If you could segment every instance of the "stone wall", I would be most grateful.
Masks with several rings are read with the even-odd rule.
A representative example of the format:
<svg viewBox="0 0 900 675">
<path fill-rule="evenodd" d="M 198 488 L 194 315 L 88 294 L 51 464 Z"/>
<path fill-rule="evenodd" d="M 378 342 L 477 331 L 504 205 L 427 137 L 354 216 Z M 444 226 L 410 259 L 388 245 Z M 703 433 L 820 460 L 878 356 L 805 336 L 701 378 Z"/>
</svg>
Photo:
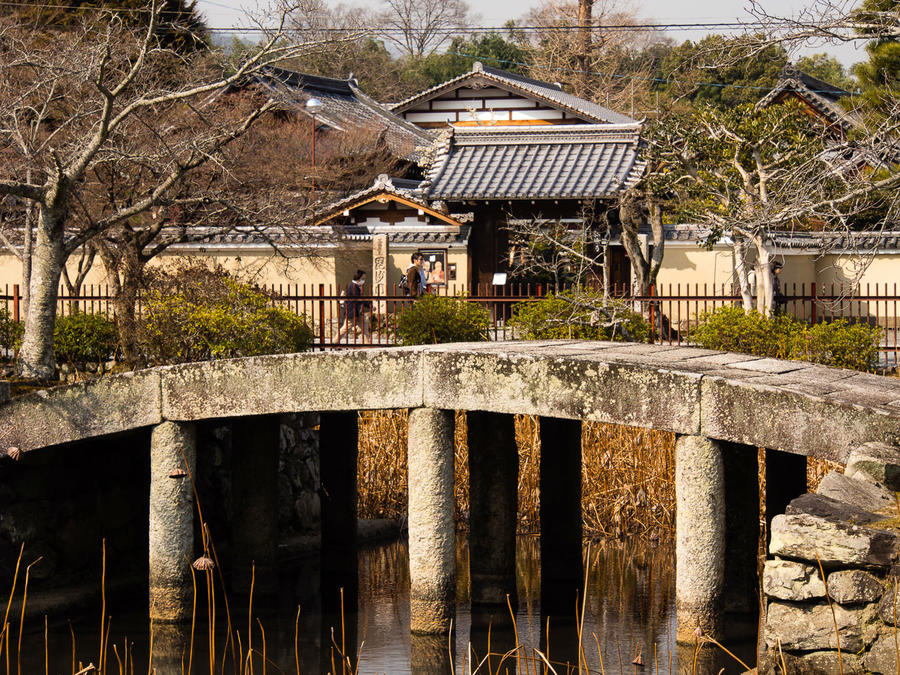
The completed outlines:
<svg viewBox="0 0 900 675">
<path fill-rule="evenodd" d="M 870 442 L 852 451 L 844 474 L 832 472 L 823 479 L 816 493 L 803 495 L 790 503 L 785 514 L 773 518 L 769 551 L 763 575 L 763 589 L 767 602 L 765 639 L 770 672 L 780 672 L 783 663 L 789 673 L 896 673 L 900 646 L 900 607 L 897 602 L 900 552 L 900 448 Z"/>
</svg>

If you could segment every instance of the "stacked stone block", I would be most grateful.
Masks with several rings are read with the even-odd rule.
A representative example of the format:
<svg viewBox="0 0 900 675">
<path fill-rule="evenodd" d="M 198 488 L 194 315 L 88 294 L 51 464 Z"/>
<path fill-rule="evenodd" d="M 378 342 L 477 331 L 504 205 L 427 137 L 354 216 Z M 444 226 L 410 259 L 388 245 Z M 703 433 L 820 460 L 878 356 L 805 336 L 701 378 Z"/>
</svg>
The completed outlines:
<svg viewBox="0 0 900 675">
<path fill-rule="evenodd" d="M 896 495 L 900 488 L 900 448 L 878 443 L 866 443 L 851 452 L 845 473 L 833 472 L 824 478 L 815 494 L 806 494 L 790 502 L 786 512 L 772 520 L 769 555 L 763 574 L 763 589 L 767 602 L 765 638 L 770 672 L 780 671 L 782 664 L 792 673 L 897 673 L 900 656 L 900 590 L 900 504 Z"/>
</svg>

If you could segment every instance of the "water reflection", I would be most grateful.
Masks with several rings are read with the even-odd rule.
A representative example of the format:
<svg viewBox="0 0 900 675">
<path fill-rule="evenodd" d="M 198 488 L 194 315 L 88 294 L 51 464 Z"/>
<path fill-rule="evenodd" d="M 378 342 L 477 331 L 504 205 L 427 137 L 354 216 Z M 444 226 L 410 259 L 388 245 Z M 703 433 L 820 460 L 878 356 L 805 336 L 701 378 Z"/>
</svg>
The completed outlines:
<svg viewBox="0 0 900 675">
<path fill-rule="evenodd" d="M 580 658 L 591 672 L 668 673 L 684 672 L 711 673 L 742 673 L 743 668 L 716 649 L 675 648 L 674 557 L 670 549 L 613 542 L 586 547 L 586 586 L 580 649 L 574 599 L 558 603 L 541 602 L 539 546 L 535 538 L 519 538 L 517 550 L 518 605 L 514 624 L 508 607 L 469 609 L 466 575 L 468 552 L 463 542 L 459 551 L 459 601 L 452 639 L 409 636 L 409 584 L 407 549 L 405 541 L 360 551 L 357 575 L 347 566 L 311 558 L 280 571 L 278 595 L 255 599 L 251 618 L 245 598 L 232 598 L 227 615 L 222 597 L 217 600 L 215 634 L 210 637 L 204 597 L 199 602 L 193 641 L 188 627 L 153 626 L 153 666 L 159 675 L 185 673 L 190 660 L 194 673 L 209 672 L 210 644 L 215 652 L 215 672 L 240 672 L 233 662 L 234 643 L 253 643 L 255 672 L 263 672 L 263 654 L 271 672 L 290 672 L 317 673 L 412 673 L 419 675 L 478 672 L 537 672 L 546 656 L 558 672 L 577 672 Z M 113 644 L 122 655 L 127 639 L 128 659 L 134 662 L 134 672 L 147 672 L 150 650 L 143 597 L 112 597 L 107 608 L 113 617 L 107 663 L 113 663 Z M 94 609 L 72 621 L 77 659 L 85 664 L 98 662 L 98 612 Z M 73 647 L 67 622 L 50 622 L 48 671 L 72 673 Z M 23 672 L 43 672 L 43 625 L 39 618 L 33 621 L 23 643 Z M 728 642 L 748 664 L 755 665 L 752 646 Z M 234 642 L 229 641 L 227 627 L 230 620 Z"/>
</svg>

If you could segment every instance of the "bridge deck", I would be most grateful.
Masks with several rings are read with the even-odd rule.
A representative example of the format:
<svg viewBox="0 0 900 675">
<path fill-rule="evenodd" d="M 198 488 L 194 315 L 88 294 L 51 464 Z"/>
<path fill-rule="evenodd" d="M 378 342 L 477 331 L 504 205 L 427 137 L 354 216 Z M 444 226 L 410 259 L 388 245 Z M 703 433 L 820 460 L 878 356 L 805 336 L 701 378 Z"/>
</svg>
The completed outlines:
<svg viewBox="0 0 900 675">
<path fill-rule="evenodd" d="M 710 437 L 842 461 L 853 444 L 873 440 L 896 442 L 900 437 L 900 380 L 804 363 L 675 346 L 573 341 L 479 343 L 266 356 L 161 367 L 53 389 L 22 397 L 0 407 L 0 444 L 25 451 L 158 424 L 164 420 L 184 421 L 301 411 L 312 411 L 427 407 L 528 414 L 619 423 Z"/>
</svg>

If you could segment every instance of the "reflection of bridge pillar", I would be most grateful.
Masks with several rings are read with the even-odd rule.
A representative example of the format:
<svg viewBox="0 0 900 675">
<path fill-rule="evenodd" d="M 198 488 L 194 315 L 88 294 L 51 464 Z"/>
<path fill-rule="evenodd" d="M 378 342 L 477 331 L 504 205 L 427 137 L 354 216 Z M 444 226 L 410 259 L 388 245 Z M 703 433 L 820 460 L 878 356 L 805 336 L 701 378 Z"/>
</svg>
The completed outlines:
<svg viewBox="0 0 900 675">
<path fill-rule="evenodd" d="M 506 607 L 508 594 L 514 609 L 517 605 L 515 568 L 517 516 L 518 459 L 513 415 L 471 411 L 467 415 L 468 440 L 470 523 L 469 543 L 470 553 L 470 593 L 472 605 L 495 604 Z"/>
<path fill-rule="evenodd" d="M 187 632 L 188 627 L 180 624 L 153 624 L 153 648 L 151 658 L 151 666 L 156 673 L 180 673 L 186 671 L 189 648 L 189 640 Z M 203 662 L 198 654 L 194 654 L 194 662 Z"/>
<path fill-rule="evenodd" d="M 765 453 L 766 475 L 766 488 L 765 492 L 766 504 L 766 521 L 767 543 L 770 536 L 772 517 L 784 513 L 789 502 L 803 494 L 807 491 L 807 456 L 774 450 L 766 449 Z"/>
<path fill-rule="evenodd" d="M 166 421 L 154 427 L 151 434 L 151 469 L 149 513 L 149 583 L 150 617 L 156 623 L 174 623 L 189 619 L 191 612 L 191 584 L 190 567 L 194 555 L 193 516 L 194 501 L 189 472 L 192 476 L 196 466 L 196 430 L 194 424 Z"/>
<path fill-rule="evenodd" d="M 410 602 L 411 632 L 424 634 L 445 633 L 449 631 L 455 608 L 456 580 L 454 474 L 453 411 L 424 408 L 410 410 L 408 436 L 409 536 Z"/>
<path fill-rule="evenodd" d="M 232 589 L 240 594 L 249 592 L 252 573 L 255 568 L 254 592 L 271 592 L 277 589 L 276 571 L 278 535 L 278 484 L 277 477 L 281 419 L 277 414 L 236 419 L 232 423 L 232 446 L 233 550 Z"/>
<path fill-rule="evenodd" d="M 453 672 L 453 656 L 451 652 L 453 641 L 448 639 L 448 635 L 442 634 L 435 635 L 411 634 L 411 659 L 410 663 L 412 675 L 446 675 Z"/>
<path fill-rule="evenodd" d="M 716 442 L 700 436 L 681 436 L 676 443 L 676 587 L 677 639 L 681 642 L 695 642 L 698 629 L 711 637 L 720 638 L 722 629 L 722 597 L 724 581 L 725 551 L 725 485 L 722 447 Z"/>
<path fill-rule="evenodd" d="M 357 640 L 358 576 L 357 518 L 358 489 L 357 484 L 358 428 L 358 411 L 322 413 L 320 417 L 319 448 L 321 492 L 321 582 L 322 604 L 322 673 L 326 672 L 330 663 L 331 630 L 334 630 L 335 641 L 349 660 L 351 673 L 356 668 Z"/>
<path fill-rule="evenodd" d="M 581 481 L 582 477 L 581 421 L 542 417 L 540 421 L 540 515 L 541 599 L 542 613 L 573 618 L 576 612 L 576 601 L 583 585 Z"/>
<path fill-rule="evenodd" d="M 724 607 L 727 612 L 744 613 L 756 613 L 759 608 L 759 592 L 758 561 L 760 529 L 759 520 L 759 465 L 757 448 L 742 444 L 721 442 L 723 452 L 726 535 L 725 556 L 728 561 L 724 571 Z"/>
</svg>

